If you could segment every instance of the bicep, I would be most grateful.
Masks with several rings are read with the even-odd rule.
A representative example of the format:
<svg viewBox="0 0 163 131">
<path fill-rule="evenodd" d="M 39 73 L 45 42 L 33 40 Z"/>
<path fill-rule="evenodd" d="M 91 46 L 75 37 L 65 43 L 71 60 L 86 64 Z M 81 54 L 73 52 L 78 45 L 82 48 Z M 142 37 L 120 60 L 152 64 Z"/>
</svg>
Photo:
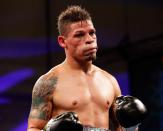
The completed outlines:
<svg viewBox="0 0 163 131">
<path fill-rule="evenodd" d="M 42 129 L 47 122 L 51 117 L 52 111 L 52 102 L 49 98 L 49 93 L 45 92 L 45 91 L 47 87 L 45 87 L 44 83 L 40 82 L 37 82 L 34 87 L 33 89 L 32 98 L 31 108 L 28 121 L 28 128 L 37 128 Z"/>
<path fill-rule="evenodd" d="M 28 120 L 28 128 L 32 128 L 43 129 L 45 125 L 48 121 L 50 117 L 51 108 L 43 106 L 42 107 L 38 106 L 38 108 L 32 108 L 30 112 L 30 114 Z"/>
<path fill-rule="evenodd" d="M 44 98 L 36 96 L 32 99 L 32 102 L 30 114 L 30 118 L 34 118 L 33 119 L 35 118 L 45 120 L 45 121 L 50 119 L 52 108 L 52 103 Z"/>
<path fill-rule="evenodd" d="M 52 107 L 52 103 L 50 101 L 46 100 L 43 98 L 36 96 L 32 99 L 31 111 L 30 112 L 29 119 L 28 123 L 29 121 L 29 127 L 36 127 L 40 129 L 40 128 L 42 129 L 50 118 L 51 118 Z"/>
<path fill-rule="evenodd" d="M 115 92 L 115 99 L 119 96 L 121 96 L 121 90 L 119 85 L 118 82 L 115 77 L 112 76 L 112 82 Z"/>
<path fill-rule="evenodd" d="M 108 73 L 104 71 L 104 73 L 107 77 L 108 79 L 111 83 L 113 88 L 114 94 L 114 99 L 122 94 L 121 93 L 120 87 L 118 83 L 118 82 L 115 77 Z"/>
<path fill-rule="evenodd" d="M 117 97 L 121 95 L 121 92 L 120 87 L 116 79 L 116 78 L 111 75 L 109 77 L 112 83 L 114 92 L 114 96 L 112 104 L 109 110 L 109 119 L 110 117 L 109 122 L 110 129 L 117 131 L 122 129 L 119 128 L 121 128 L 118 121 L 117 122 L 115 111 L 115 101 Z"/>
</svg>

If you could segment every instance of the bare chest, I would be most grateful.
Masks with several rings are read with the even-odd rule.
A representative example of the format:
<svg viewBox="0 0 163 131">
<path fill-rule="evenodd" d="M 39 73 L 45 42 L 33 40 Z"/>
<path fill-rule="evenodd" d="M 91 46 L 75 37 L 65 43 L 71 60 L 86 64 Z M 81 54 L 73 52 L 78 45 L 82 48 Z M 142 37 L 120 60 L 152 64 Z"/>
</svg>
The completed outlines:
<svg viewBox="0 0 163 131">
<path fill-rule="evenodd" d="M 54 97 L 53 99 L 55 104 L 57 108 L 64 110 L 76 110 L 80 109 L 81 110 L 85 108 L 90 109 L 88 108 L 95 107 L 99 108 L 102 110 L 107 109 L 110 107 L 114 97 L 114 92 L 113 87 L 110 81 L 104 77 L 89 77 L 85 79 L 84 77 L 84 79 L 76 77 L 70 77 L 58 82 L 57 87 L 54 93 Z"/>
</svg>

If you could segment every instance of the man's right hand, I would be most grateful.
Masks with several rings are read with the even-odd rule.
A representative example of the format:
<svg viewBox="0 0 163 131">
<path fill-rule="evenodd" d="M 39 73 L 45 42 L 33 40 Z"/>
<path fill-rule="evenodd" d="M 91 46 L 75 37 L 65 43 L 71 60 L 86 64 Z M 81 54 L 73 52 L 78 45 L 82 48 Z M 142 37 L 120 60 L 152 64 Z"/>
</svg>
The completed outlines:
<svg viewBox="0 0 163 131">
<path fill-rule="evenodd" d="M 68 112 L 64 113 L 55 118 L 52 118 L 46 125 L 43 130 L 44 131 L 83 131 L 83 127 L 79 122 L 79 121 L 77 116 L 78 115 L 73 112 Z"/>
</svg>

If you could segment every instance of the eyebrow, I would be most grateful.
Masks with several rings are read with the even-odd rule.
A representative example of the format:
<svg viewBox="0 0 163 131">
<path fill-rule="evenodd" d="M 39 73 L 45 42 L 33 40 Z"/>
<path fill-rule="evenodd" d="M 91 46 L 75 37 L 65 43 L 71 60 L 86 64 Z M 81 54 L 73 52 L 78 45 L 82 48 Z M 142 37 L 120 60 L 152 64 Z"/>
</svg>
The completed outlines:
<svg viewBox="0 0 163 131">
<path fill-rule="evenodd" d="M 78 30 L 80 31 L 76 31 L 75 34 L 78 33 L 82 33 L 86 31 L 82 30 Z"/>
<path fill-rule="evenodd" d="M 75 34 L 78 33 L 82 33 L 86 31 L 83 30 L 79 30 L 75 32 Z M 89 32 L 92 31 L 96 32 L 97 31 L 93 28 L 94 29 L 90 29 Z"/>
<path fill-rule="evenodd" d="M 96 32 L 96 29 L 94 28 L 89 31 L 93 31 Z"/>
</svg>

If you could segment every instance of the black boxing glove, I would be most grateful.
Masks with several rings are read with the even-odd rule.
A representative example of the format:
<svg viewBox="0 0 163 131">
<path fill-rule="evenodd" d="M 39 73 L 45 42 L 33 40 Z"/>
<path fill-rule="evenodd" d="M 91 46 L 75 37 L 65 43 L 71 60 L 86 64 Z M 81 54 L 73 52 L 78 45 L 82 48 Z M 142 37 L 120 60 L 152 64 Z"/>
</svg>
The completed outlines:
<svg viewBox="0 0 163 131">
<path fill-rule="evenodd" d="M 131 96 L 119 96 L 121 97 L 117 97 L 115 103 L 115 111 L 116 117 L 120 125 L 126 128 L 134 126 L 139 124 L 143 121 L 147 114 L 147 110 L 145 106 L 138 98 Z"/>
<path fill-rule="evenodd" d="M 80 123 L 79 125 L 79 121 L 77 115 L 78 114 L 76 114 L 73 112 L 68 112 L 64 113 L 55 118 L 52 118 L 46 125 L 43 130 L 44 131 L 83 131 L 83 127 Z"/>
</svg>

